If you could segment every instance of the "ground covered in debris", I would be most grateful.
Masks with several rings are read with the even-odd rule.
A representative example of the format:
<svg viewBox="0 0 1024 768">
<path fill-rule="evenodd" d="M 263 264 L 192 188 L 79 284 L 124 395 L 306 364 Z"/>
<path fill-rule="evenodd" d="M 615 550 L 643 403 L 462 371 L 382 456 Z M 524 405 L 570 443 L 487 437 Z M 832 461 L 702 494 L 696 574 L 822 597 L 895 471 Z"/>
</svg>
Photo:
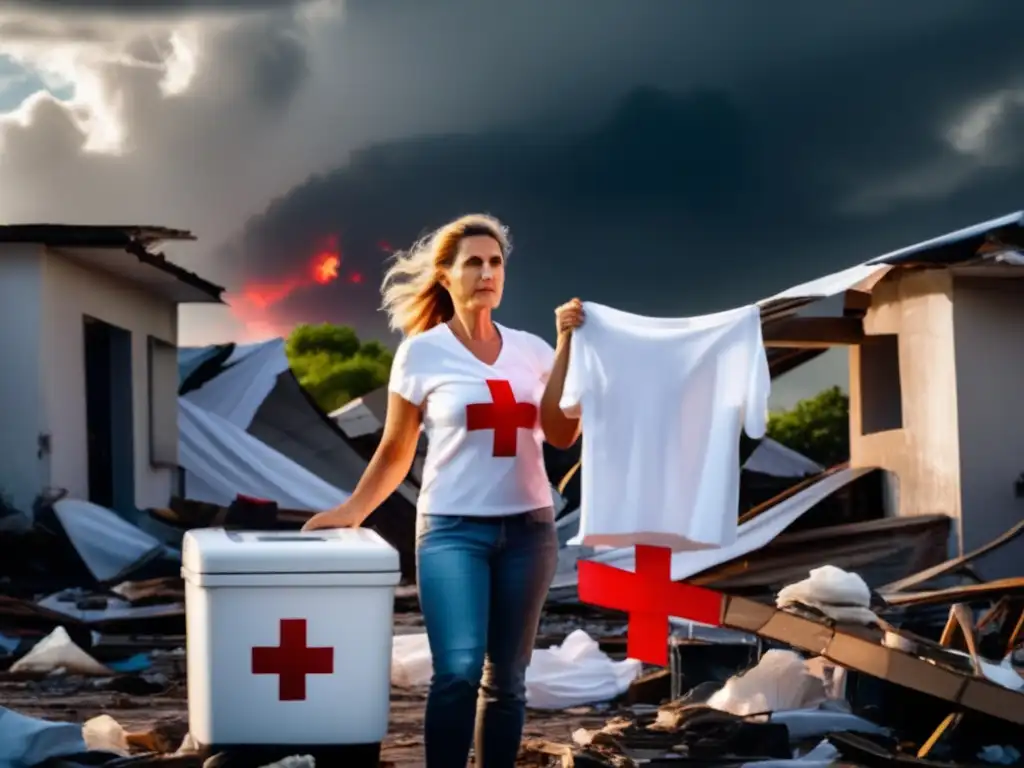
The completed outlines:
<svg viewBox="0 0 1024 768">
<path fill-rule="evenodd" d="M 173 679 L 166 689 L 158 693 L 138 695 L 114 690 L 93 690 L 77 688 L 84 680 L 64 679 L 60 684 L 12 680 L 7 676 L 0 683 L 0 698 L 6 706 L 25 715 L 55 721 L 83 722 L 101 715 L 109 715 L 131 734 L 134 750 L 173 753 L 179 748 L 187 732 L 187 705 L 183 678 Z M 382 757 L 382 763 L 398 766 L 421 766 L 424 760 L 422 722 L 425 699 L 424 693 L 394 689 L 391 700 L 391 722 Z M 531 712 L 523 738 L 568 743 L 573 731 L 579 728 L 600 728 L 611 714 L 609 710 L 583 707 L 560 712 Z"/>
<path fill-rule="evenodd" d="M 580 604 L 570 593 L 551 594 L 541 625 L 528 691 L 534 709 L 529 712 L 520 765 L 620 768 L 680 761 L 743 764 L 800 757 L 806 766 L 834 762 L 859 765 L 1024 764 L 1024 606 L 1018 579 L 983 583 L 966 565 L 972 558 L 1024 535 L 1022 522 L 983 549 L 942 563 L 929 556 L 919 572 L 861 569 L 857 573 L 827 563 L 804 569 L 824 554 L 802 537 L 767 557 L 786 566 L 786 573 L 752 574 L 745 561 L 730 571 L 733 593 L 715 581 L 711 591 L 690 583 L 685 588 L 705 601 L 710 593 L 719 605 L 714 623 L 682 622 L 673 629 L 668 648 L 672 669 L 647 668 L 626 656 L 626 616 Z M 105 510 L 69 502 L 62 510 L 40 506 L 31 527 L 0 541 L 0 739 L 15 765 L 51 765 L 53 756 L 118 755 L 108 766 L 200 768 L 203 759 L 189 748 L 185 652 L 185 607 L 179 555 Z M 390 732 L 383 751 L 384 765 L 423 765 L 424 689 L 431 666 L 414 586 L 398 588 L 395 601 Z M 879 529 L 862 541 L 845 529 L 851 552 L 862 552 L 893 536 Z M 126 540 L 144 539 L 139 551 L 127 558 L 108 532 L 127 525 Z M 47 734 L 30 744 L 18 740 L 29 732 Z M 78 540 L 59 525 L 79 526 Z"/>
<path fill-rule="evenodd" d="M 178 647 L 145 651 L 150 663 L 143 672 L 125 672 L 112 677 L 89 677 L 58 672 L 43 676 L 0 671 L 0 699 L 5 707 L 24 715 L 50 721 L 82 723 L 104 715 L 114 719 L 126 733 L 131 752 L 171 755 L 179 750 L 188 732 L 185 649 Z M 400 766 L 422 765 L 424 760 L 422 726 L 426 695 L 423 689 L 392 688 L 389 735 L 383 747 L 382 764 Z M 582 706 L 559 711 L 530 710 L 523 740 L 560 743 L 570 743 L 574 730 L 601 728 L 609 718 L 627 710 L 624 702 L 621 707 L 613 705 Z M 616 618 L 606 619 L 575 611 L 552 610 L 543 620 L 539 647 L 560 642 L 571 630 L 584 626 L 603 640 L 615 656 L 622 656 L 624 623 Z M 395 631 L 400 634 L 422 631 L 422 618 L 416 609 L 414 592 L 406 589 L 396 602 Z M 173 763 L 178 768 L 202 765 L 200 760 L 183 755 Z M 532 757 L 524 756 L 522 765 L 536 765 Z M 136 638 L 140 646 L 145 645 L 145 638 Z M 171 638 L 161 637 L 162 646 Z"/>
</svg>

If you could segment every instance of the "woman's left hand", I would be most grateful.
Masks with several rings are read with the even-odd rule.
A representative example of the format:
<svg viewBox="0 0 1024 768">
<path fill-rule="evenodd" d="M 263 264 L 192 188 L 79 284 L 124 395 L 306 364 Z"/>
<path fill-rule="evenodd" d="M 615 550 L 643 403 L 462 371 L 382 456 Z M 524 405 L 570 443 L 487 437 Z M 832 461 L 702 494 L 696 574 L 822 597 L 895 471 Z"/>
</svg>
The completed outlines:
<svg viewBox="0 0 1024 768">
<path fill-rule="evenodd" d="M 569 335 L 574 330 L 582 326 L 585 320 L 585 314 L 581 302 L 577 297 L 555 309 L 557 334 L 561 337 Z"/>
</svg>

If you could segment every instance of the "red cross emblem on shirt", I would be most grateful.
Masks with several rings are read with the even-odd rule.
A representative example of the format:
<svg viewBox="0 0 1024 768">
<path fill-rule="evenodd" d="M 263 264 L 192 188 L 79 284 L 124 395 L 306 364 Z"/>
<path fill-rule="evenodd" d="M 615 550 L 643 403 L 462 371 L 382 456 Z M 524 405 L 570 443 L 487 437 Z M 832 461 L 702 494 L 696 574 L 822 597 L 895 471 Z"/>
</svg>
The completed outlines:
<svg viewBox="0 0 1024 768">
<path fill-rule="evenodd" d="M 517 438 L 519 429 L 533 429 L 537 419 L 537 407 L 533 403 L 516 401 L 511 385 L 507 380 L 486 380 L 492 399 L 491 403 L 470 404 L 466 406 L 467 431 L 490 429 L 494 431 L 492 455 L 496 457 L 514 457 L 517 453 Z"/>
<path fill-rule="evenodd" d="M 580 561 L 578 567 L 578 593 L 579 601 L 628 613 L 627 656 L 654 665 L 666 666 L 670 615 L 714 626 L 720 626 L 723 596 L 713 590 L 671 581 L 671 552 L 668 548 L 639 545 L 635 549 L 635 572 L 628 572 L 606 564 L 590 561 Z"/>
<path fill-rule="evenodd" d="M 334 655 L 332 647 L 307 647 L 307 623 L 305 619 L 280 619 L 280 643 L 278 647 L 252 647 L 252 673 L 258 675 L 278 675 L 279 701 L 297 701 L 306 699 L 306 674 L 332 674 L 334 670 Z"/>
</svg>

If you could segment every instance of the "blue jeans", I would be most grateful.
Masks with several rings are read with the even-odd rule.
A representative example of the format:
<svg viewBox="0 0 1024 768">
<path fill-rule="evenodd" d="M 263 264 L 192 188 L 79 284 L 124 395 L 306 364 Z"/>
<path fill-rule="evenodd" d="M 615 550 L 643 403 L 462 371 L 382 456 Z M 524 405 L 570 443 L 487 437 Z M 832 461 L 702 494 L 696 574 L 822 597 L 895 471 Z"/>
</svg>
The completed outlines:
<svg viewBox="0 0 1024 768">
<path fill-rule="evenodd" d="M 427 768 L 466 768 L 471 744 L 475 741 L 475 765 L 487 768 L 511 768 L 515 764 L 525 719 L 525 674 L 531 655 L 543 606 L 557 565 L 558 543 L 551 509 L 494 519 L 427 514 L 418 520 L 417 543 L 418 591 L 434 666 L 425 715 L 425 747 Z"/>
</svg>

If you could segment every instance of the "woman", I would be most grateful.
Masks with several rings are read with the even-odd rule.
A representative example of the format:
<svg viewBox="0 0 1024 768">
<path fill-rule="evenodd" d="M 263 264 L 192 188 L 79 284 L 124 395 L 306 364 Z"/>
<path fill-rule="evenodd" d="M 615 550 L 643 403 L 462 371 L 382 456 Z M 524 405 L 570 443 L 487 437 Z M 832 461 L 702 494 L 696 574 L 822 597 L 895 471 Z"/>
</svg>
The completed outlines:
<svg viewBox="0 0 1024 768">
<path fill-rule="evenodd" d="M 428 437 L 428 449 L 417 508 L 417 563 L 419 596 L 434 664 L 425 717 L 426 758 L 429 768 L 465 767 L 475 732 L 475 760 L 477 765 L 496 768 L 515 764 L 525 717 L 525 678 L 543 606 L 556 565 L 558 548 L 550 487 L 543 464 L 542 439 L 557 447 L 569 447 L 579 438 L 579 420 L 566 417 L 558 407 L 568 363 L 570 333 L 583 322 L 582 304 L 576 299 L 556 309 L 557 348 L 534 335 L 499 325 L 490 317 L 501 301 L 510 244 L 504 226 L 487 215 L 467 215 L 445 225 L 396 259 L 383 280 L 383 304 L 393 328 L 404 332 L 392 365 L 387 413 L 382 440 L 351 497 L 339 507 L 312 517 L 304 529 L 358 526 L 403 481 L 412 464 L 421 423 Z"/>
</svg>

